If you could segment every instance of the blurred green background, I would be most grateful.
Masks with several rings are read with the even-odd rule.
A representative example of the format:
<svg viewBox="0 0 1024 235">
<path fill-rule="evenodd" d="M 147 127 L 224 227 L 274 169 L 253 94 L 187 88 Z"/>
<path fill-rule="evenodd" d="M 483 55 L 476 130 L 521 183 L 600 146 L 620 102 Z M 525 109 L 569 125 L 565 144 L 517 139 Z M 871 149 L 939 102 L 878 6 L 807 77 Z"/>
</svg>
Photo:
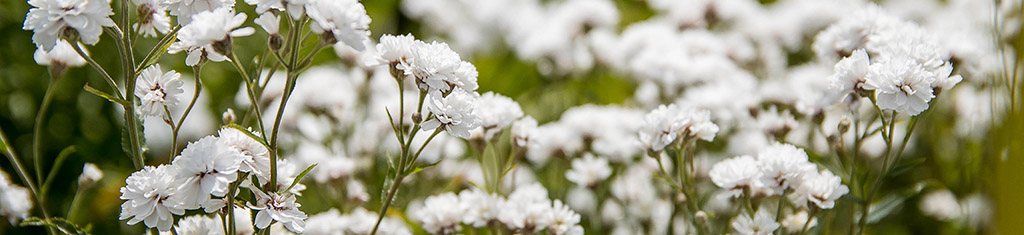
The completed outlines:
<svg viewBox="0 0 1024 235">
<path fill-rule="evenodd" d="M 121 233 L 126 226 L 117 219 L 120 210 L 119 189 L 133 169 L 131 162 L 121 150 L 118 107 L 81 89 L 87 84 L 106 90 L 100 74 L 88 67 L 72 68 L 56 87 L 55 96 L 43 129 L 43 151 L 48 166 L 60 151 L 73 145 L 78 149 L 60 169 L 48 199 L 50 214 L 64 215 L 70 205 L 77 177 L 84 162 L 96 163 L 105 173 L 104 180 L 84 195 L 83 206 L 77 215 L 69 215 L 74 222 L 93 225 L 96 234 Z M 600 66 L 590 73 L 575 75 L 570 79 L 553 79 L 542 76 L 533 64 L 519 60 L 509 48 L 500 46 L 484 54 L 473 55 L 473 62 L 479 71 L 480 92 L 494 91 L 516 99 L 526 112 L 542 123 L 555 120 L 568 108 L 587 103 L 608 104 L 628 102 L 636 86 L 632 80 Z M 31 40 L 32 32 L 20 29 L 29 5 L 19 0 L 0 1 L 0 78 L 0 125 L 25 164 L 31 164 L 32 134 L 35 116 L 49 80 L 46 68 L 35 63 L 32 55 L 36 49 Z M 980 187 L 993 199 L 997 228 L 997 234 L 1018 234 L 1024 231 L 1024 180 L 1024 111 L 1018 107 L 993 128 L 986 138 L 975 143 L 957 143 L 974 147 L 971 156 L 981 168 L 978 179 L 965 179 L 963 191 L 970 192 L 973 187 Z M 223 109 L 234 108 L 233 99 L 240 82 L 238 75 L 229 63 L 211 63 L 203 68 L 204 93 L 211 95 L 208 107 L 200 107 L 219 117 Z M 371 39 L 384 34 L 412 33 L 420 38 L 437 38 L 419 28 L 419 24 L 403 16 L 398 8 L 398 0 L 363 1 L 371 18 Z M 907 211 L 879 225 L 900 224 L 918 231 L 935 231 L 927 219 L 915 211 L 917 200 L 907 201 Z M 119 74 L 115 45 L 109 37 L 103 36 L 99 44 L 88 48 L 96 59 L 113 74 Z M 641 1 L 617 0 L 623 25 L 645 19 L 653 13 Z M 187 74 L 192 71 L 183 65 L 184 56 L 179 54 L 162 56 L 160 65 Z M 18 228 L 0 221 L 0 234 L 37 234 L 45 232 L 39 228 Z M 236 39 L 236 46 L 260 48 L 265 37 L 258 31 L 257 35 Z M 326 50 L 316 58 L 318 64 L 339 63 L 333 52 Z M 15 183 L 23 185 L 9 162 L 5 158 L 0 165 Z M 376 197 L 381 182 L 367 181 L 367 191 Z M 158 39 L 141 39 L 136 48 L 150 48 Z M 1014 48 L 1023 55 L 1024 39 L 1015 36 Z M 932 136 L 920 141 L 939 145 L 941 136 Z M 238 0 L 238 11 L 252 12 L 251 7 Z M 948 120 L 937 119 L 934 124 L 940 128 L 949 128 Z M 311 199 L 299 199 L 303 204 L 316 205 Z M 379 200 L 370 200 L 368 208 L 375 208 Z M 243 52 L 240 58 L 250 58 L 257 55 Z M 882 230 L 900 233 L 915 233 L 910 231 Z M 251 15 L 247 25 L 255 27 Z M 312 214 L 325 209 L 314 209 L 306 213 Z M 926 130 L 918 135 L 929 136 Z M 1018 106 L 1024 101 L 1018 97 Z M 555 194 L 563 190 L 553 189 Z"/>
</svg>

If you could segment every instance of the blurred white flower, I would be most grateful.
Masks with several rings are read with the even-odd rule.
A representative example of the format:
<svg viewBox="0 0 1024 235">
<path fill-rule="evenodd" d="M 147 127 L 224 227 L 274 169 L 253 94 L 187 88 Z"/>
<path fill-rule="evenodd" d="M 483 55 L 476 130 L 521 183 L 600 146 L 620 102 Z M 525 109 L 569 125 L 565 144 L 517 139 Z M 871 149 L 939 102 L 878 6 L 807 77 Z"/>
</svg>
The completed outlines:
<svg viewBox="0 0 1024 235">
<path fill-rule="evenodd" d="M 967 224 L 973 228 L 979 228 L 992 222 L 993 210 L 991 203 L 983 194 L 972 194 L 960 200 L 960 207 L 962 211 L 963 218 Z"/>
<path fill-rule="evenodd" d="M 245 3 L 256 6 L 256 12 L 264 15 L 269 11 L 273 10 L 285 12 L 293 18 L 291 19 L 300 19 L 304 14 L 305 5 L 312 1 L 308 0 L 245 0 Z"/>
<path fill-rule="evenodd" d="M 137 80 L 136 86 L 134 90 L 134 95 L 139 98 L 140 108 L 139 112 L 145 115 L 162 117 L 164 115 L 165 107 L 169 108 L 173 108 L 179 104 L 179 97 L 185 92 L 182 88 L 184 82 L 180 80 L 180 74 L 173 70 L 164 72 L 159 64 L 156 64 L 142 71 Z"/>
<path fill-rule="evenodd" d="M 58 39 L 56 43 L 51 50 L 48 51 L 41 47 L 37 48 L 34 57 L 37 64 L 42 65 L 53 66 L 65 68 L 74 67 L 85 65 L 88 62 L 78 54 L 72 46 L 66 41 L 62 39 Z"/>
<path fill-rule="evenodd" d="M 184 215 L 184 206 L 181 201 L 175 199 L 174 197 L 177 192 L 177 184 L 174 177 L 178 170 L 172 165 L 161 165 L 157 167 L 147 166 L 141 170 L 133 173 L 126 179 L 126 185 L 120 189 L 121 194 L 120 199 L 126 200 L 121 206 L 119 220 L 131 219 L 126 224 L 131 225 L 144 221 L 145 225 L 151 228 L 155 227 L 162 231 L 169 231 L 174 221 L 172 214 L 179 215 Z"/>
<path fill-rule="evenodd" d="M 472 134 L 473 138 L 482 138 L 488 141 L 493 138 L 499 133 L 518 119 L 524 115 L 519 103 L 509 98 L 493 92 L 487 92 L 476 99 L 476 107 L 473 114 L 480 118 L 481 122 L 479 127 L 472 130 Z"/>
<path fill-rule="evenodd" d="M 568 171 L 565 174 L 566 179 L 577 184 L 577 185 L 590 187 L 591 186 L 595 186 L 602 181 L 608 178 L 612 174 L 612 170 L 609 165 L 608 160 L 602 157 L 595 157 L 593 154 L 585 153 L 582 158 L 573 159 L 571 163 L 572 168 Z"/>
<path fill-rule="evenodd" d="M 470 137 L 470 131 L 480 125 L 480 119 L 474 112 L 477 106 L 475 97 L 471 94 L 460 89 L 456 89 L 450 94 L 444 97 L 439 97 L 431 95 L 426 99 L 427 109 L 431 114 L 434 117 L 422 123 L 422 130 L 433 130 L 437 128 L 442 128 L 451 135 L 466 139 Z"/>
<path fill-rule="evenodd" d="M 497 218 L 498 210 L 498 205 L 502 200 L 497 194 L 489 193 L 479 189 L 474 188 L 465 190 L 459 193 L 459 201 L 464 212 L 462 219 L 462 223 L 477 228 L 485 227 L 490 222 Z"/>
<path fill-rule="evenodd" d="M 548 228 L 549 233 L 557 235 L 582 235 L 584 231 L 582 227 L 579 224 L 581 218 L 579 214 L 570 209 L 567 205 L 563 204 L 560 200 L 555 200 L 552 209 L 552 220 Z"/>
<path fill-rule="evenodd" d="M 950 75 L 954 67 L 948 62 L 944 64 L 935 71 L 934 72 L 935 77 L 932 83 L 932 86 L 936 95 L 942 91 L 947 91 L 951 89 L 963 80 L 963 78 L 960 74 L 951 76 Z"/>
<path fill-rule="evenodd" d="M 168 16 L 165 2 L 161 0 L 131 0 L 137 6 L 138 22 L 131 26 L 136 29 L 136 31 L 144 36 L 155 37 L 159 31 L 160 34 L 167 33 L 170 29 L 170 17 Z"/>
<path fill-rule="evenodd" d="M 224 233 L 222 222 L 219 215 L 215 214 L 214 217 L 209 217 L 205 215 L 194 215 L 185 217 L 180 219 L 175 226 L 174 229 L 177 235 L 223 235 Z M 238 225 L 238 227 L 245 226 L 243 225 Z"/>
<path fill-rule="evenodd" d="M 84 163 L 82 172 L 79 176 L 78 181 L 79 187 L 89 188 L 93 184 L 99 181 L 103 178 L 103 173 L 95 164 L 91 163 Z"/>
<path fill-rule="evenodd" d="M 203 12 L 218 11 L 222 9 L 232 11 L 235 3 L 233 0 L 167 0 L 164 2 L 170 11 L 170 14 L 176 16 L 179 24 L 184 26 L 189 24 L 193 21 L 202 22 L 213 27 L 223 26 L 222 22 L 216 22 L 206 21 L 206 19 L 198 19 L 193 17 Z"/>
<path fill-rule="evenodd" d="M 465 212 L 460 205 L 459 197 L 455 193 L 448 192 L 438 195 L 427 197 L 422 208 L 416 211 L 416 216 L 421 223 L 423 229 L 430 233 L 439 234 L 454 234 L 462 230 L 459 224 L 463 219 Z"/>
<path fill-rule="evenodd" d="M 647 114 L 644 118 L 643 126 L 641 127 L 639 137 L 645 147 L 652 151 L 660 151 L 669 145 L 675 143 L 680 136 L 687 138 L 698 138 L 707 141 L 712 141 L 719 129 L 717 125 L 711 122 L 710 112 L 704 110 L 700 110 L 671 104 L 667 106 L 661 105 L 656 109 Z"/>
<path fill-rule="evenodd" d="M 178 41 L 172 44 L 169 48 L 168 52 L 173 54 L 182 51 L 187 53 L 185 63 L 189 66 L 197 65 L 203 58 L 213 61 L 223 61 L 229 59 L 225 56 L 231 52 L 232 37 L 239 37 L 251 35 L 256 31 L 250 27 L 237 28 L 244 23 L 247 17 L 245 13 L 240 13 L 236 14 L 230 7 L 224 7 L 209 11 L 203 11 L 191 16 L 191 19 L 199 23 L 184 25 L 177 34 Z M 220 1 L 218 0 L 193 0 L 197 2 L 204 1 Z M 181 0 L 184 1 L 194 1 L 192 0 Z M 179 17 L 179 21 L 183 18 Z"/>
<path fill-rule="evenodd" d="M 241 172 L 247 172 L 257 176 L 257 177 L 265 180 L 270 178 L 270 161 L 269 157 L 270 153 L 267 147 L 243 131 L 229 127 L 218 130 L 218 138 L 227 146 L 233 148 L 244 156 L 238 169 Z M 249 131 L 253 134 L 259 136 L 260 132 Z M 279 173 L 278 176 L 283 175 Z"/>
<path fill-rule="evenodd" d="M 830 89 L 836 96 L 837 100 L 842 100 L 849 94 L 854 93 L 856 96 L 856 91 L 866 89 L 865 85 L 869 71 L 870 63 L 867 52 L 863 49 L 858 49 L 853 51 L 851 55 L 840 60 L 834 67 L 834 73 L 829 77 L 830 83 Z"/>
<path fill-rule="evenodd" d="M 11 183 L 6 172 L 0 169 L 0 216 L 5 217 L 8 219 L 11 225 L 17 225 L 20 220 L 28 219 L 29 213 L 33 206 L 32 196 L 30 191 L 24 187 L 19 186 Z"/>
<path fill-rule="evenodd" d="M 808 157 L 803 149 L 799 149 L 790 144 L 776 143 L 758 152 L 757 159 L 760 166 L 761 176 L 760 180 L 767 191 L 768 195 L 782 195 L 788 189 L 798 187 L 802 175 L 809 172 L 814 173 L 818 167 L 808 161 Z"/>
<path fill-rule="evenodd" d="M 322 34 L 322 37 L 338 42 L 343 42 L 354 49 L 361 51 L 365 49 L 364 41 L 369 40 L 369 24 L 371 20 L 362 4 L 356 0 L 308 0 L 310 1 L 306 6 L 306 12 L 313 22 L 310 26 L 311 31 L 318 34 Z"/>
<path fill-rule="evenodd" d="M 553 217 L 551 203 L 546 189 L 538 183 L 534 183 L 526 186 L 521 186 L 511 193 L 506 200 L 502 202 L 499 206 L 498 220 L 508 228 L 513 230 L 522 229 L 526 231 L 537 231 L 542 230 L 552 222 Z"/>
<path fill-rule="evenodd" d="M 33 7 L 27 13 L 23 26 L 23 30 L 33 30 L 32 41 L 38 46 L 48 51 L 52 50 L 59 39 L 78 39 L 88 45 L 95 45 L 99 40 L 103 32 L 102 27 L 111 27 L 116 25 L 110 17 L 113 13 L 108 1 L 96 0 L 30 0 L 26 2 Z"/>
<path fill-rule="evenodd" d="M 264 229 L 268 227 L 273 220 L 281 223 L 290 231 L 296 233 L 301 233 L 304 231 L 306 214 L 298 209 L 301 205 L 295 202 L 296 199 L 294 195 L 289 193 L 279 194 L 275 192 L 265 193 L 257 189 L 252 190 L 256 200 L 256 205 L 252 205 L 251 203 L 247 203 L 248 207 L 259 211 L 254 219 L 255 226 L 260 229 Z"/>
<path fill-rule="evenodd" d="M 347 182 L 346 187 L 346 194 L 349 200 L 357 202 L 366 202 L 370 200 L 370 196 L 366 190 L 366 188 L 362 182 L 358 180 L 352 179 Z"/>
<path fill-rule="evenodd" d="M 235 148 L 228 145 L 221 139 L 211 136 L 207 136 L 188 144 L 178 157 L 173 160 L 171 165 L 175 167 L 175 184 L 179 187 L 175 197 L 183 202 L 186 209 L 197 209 L 209 199 L 210 195 L 222 197 L 227 194 L 229 184 L 236 180 L 236 175 L 241 163 L 244 159 L 241 153 Z"/>
<path fill-rule="evenodd" d="M 794 204 L 801 206 L 806 205 L 812 201 L 816 207 L 823 209 L 829 209 L 834 207 L 836 200 L 849 192 L 849 188 L 842 184 L 841 178 L 835 175 L 827 169 L 820 172 L 808 172 L 803 174 L 800 181 L 800 185 L 796 187 L 795 193 L 792 197 L 796 199 Z"/>
<path fill-rule="evenodd" d="M 531 116 L 526 116 L 512 123 L 511 134 L 515 144 L 520 148 L 527 147 L 532 138 L 536 133 L 538 128 L 538 124 L 536 120 Z"/>
<path fill-rule="evenodd" d="M 923 196 L 919 206 L 923 214 L 930 216 L 938 220 L 947 221 L 960 220 L 962 211 L 955 195 L 948 190 L 944 189 L 931 192 Z"/>
<path fill-rule="evenodd" d="M 780 227 L 780 224 L 775 221 L 771 212 L 763 208 L 758 210 L 753 218 L 748 213 L 742 213 L 732 221 L 731 225 L 737 234 L 752 235 L 767 235 L 771 234 Z"/>
<path fill-rule="evenodd" d="M 875 95 L 878 107 L 883 110 L 892 110 L 913 116 L 917 115 L 928 108 L 928 102 L 934 97 L 932 84 L 934 76 L 910 58 L 903 56 L 898 56 L 871 65 L 865 85 L 868 90 L 875 90 Z"/>
<path fill-rule="evenodd" d="M 811 220 L 808 225 L 807 222 L 809 216 L 807 211 L 801 210 L 801 211 L 791 214 L 785 217 L 780 223 L 785 228 L 787 232 L 791 234 L 795 233 L 799 233 L 803 229 L 805 224 L 809 230 L 817 225 L 817 218 L 810 218 Z"/>
<path fill-rule="evenodd" d="M 763 187 L 761 180 L 762 174 L 758 161 L 754 158 L 750 156 L 739 156 L 723 160 L 714 164 L 709 172 L 709 176 L 715 185 L 723 189 L 728 190 L 731 196 L 737 197 L 744 193 L 744 191 L 753 192 Z"/>
</svg>

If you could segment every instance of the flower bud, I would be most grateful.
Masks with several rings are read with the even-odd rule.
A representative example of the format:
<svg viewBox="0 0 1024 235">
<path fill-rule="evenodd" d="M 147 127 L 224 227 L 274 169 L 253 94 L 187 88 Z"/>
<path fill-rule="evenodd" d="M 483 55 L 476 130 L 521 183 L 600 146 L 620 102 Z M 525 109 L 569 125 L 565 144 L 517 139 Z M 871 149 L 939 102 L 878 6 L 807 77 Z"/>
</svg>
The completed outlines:
<svg viewBox="0 0 1024 235">
<path fill-rule="evenodd" d="M 235 113 L 234 113 L 233 109 L 229 108 L 222 114 L 222 120 L 224 124 L 233 124 L 236 119 Z"/>
<path fill-rule="evenodd" d="M 843 117 L 840 121 L 837 128 L 839 132 L 839 134 L 843 134 L 847 132 L 849 129 L 851 124 L 851 120 L 847 117 Z"/>
<path fill-rule="evenodd" d="M 422 115 L 418 112 L 414 113 L 411 116 L 412 121 L 416 124 L 418 124 L 422 122 Z"/>
<path fill-rule="evenodd" d="M 84 163 L 83 170 L 79 177 L 78 182 L 80 189 L 84 189 L 90 187 L 97 182 L 102 179 L 103 173 L 95 164 L 91 163 Z"/>
<path fill-rule="evenodd" d="M 273 34 L 269 36 L 268 40 L 268 44 L 269 48 L 275 51 L 279 50 L 283 45 L 283 39 L 281 35 L 277 34 Z"/>
<path fill-rule="evenodd" d="M 703 211 L 697 211 L 694 216 L 695 222 L 698 224 L 706 224 L 708 219 L 707 214 Z"/>
</svg>

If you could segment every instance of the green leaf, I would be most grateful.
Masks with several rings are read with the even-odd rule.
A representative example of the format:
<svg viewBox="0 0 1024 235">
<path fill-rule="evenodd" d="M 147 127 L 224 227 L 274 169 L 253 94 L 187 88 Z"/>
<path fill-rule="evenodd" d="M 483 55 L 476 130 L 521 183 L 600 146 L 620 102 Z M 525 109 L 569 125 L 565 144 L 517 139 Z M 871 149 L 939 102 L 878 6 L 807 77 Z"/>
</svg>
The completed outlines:
<svg viewBox="0 0 1024 235">
<path fill-rule="evenodd" d="M 236 129 L 242 132 L 248 136 L 256 140 L 265 147 L 269 149 L 270 149 L 270 145 L 266 142 L 266 140 L 259 136 L 258 136 L 250 130 L 237 124 L 231 124 L 225 125 L 225 127 L 230 128 Z"/>
<path fill-rule="evenodd" d="M 116 97 L 110 94 L 92 87 L 87 84 L 83 87 L 85 91 L 86 91 L 103 98 L 114 103 L 115 103 L 123 105 L 128 105 L 128 102 L 122 99 Z"/>
<path fill-rule="evenodd" d="M 88 226 L 84 229 L 77 225 L 63 218 L 58 217 L 52 218 L 48 220 L 41 219 L 37 217 L 32 217 L 21 222 L 18 226 L 33 226 L 52 227 L 57 229 L 61 231 L 62 233 L 70 235 L 85 235 L 89 234 L 90 228 L 92 226 Z"/>
<path fill-rule="evenodd" d="M 143 121 L 139 119 L 138 115 L 125 113 L 124 118 L 124 124 L 122 127 L 121 146 L 126 155 L 130 156 L 134 158 L 135 157 L 132 150 L 131 137 L 130 139 L 131 133 L 129 127 L 129 118 L 134 118 L 136 125 L 136 129 L 139 133 L 140 154 L 145 154 L 145 149 L 146 143 L 145 141 Z M 143 165 L 146 163 L 142 163 Z"/>
<path fill-rule="evenodd" d="M 318 164 L 313 164 L 308 167 L 296 177 L 290 185 L 290 186 L 283 190 L 279 191 L 279 193 L 287 192 L 289 190 L 293 187 L 308 173 Z"/>
<path fill-rule="evenodd" d="M 897 176 L 908 172 L 911 170 L 916 168 L 921 165 L 925 163 L 926 159 L 921 157 L 914 158 L 908 159 L 902 163 L 898 164 L 897 166 L 893 167 L 888 174 L 889 177 Z"/>
<path fill-rule="evenodd" d="M 871 205 L 871 208 L 867 220 L 868 224 L 874 223 L 884 218 L 898 209 L 907 198 L 905 195 L 897 194 L 890 194 L 885 198 L 878 202 Z"/>
<path fill-rule="evenodd" d="M 440 163 L 441 161 L 440 159 L 439 161 L 432 163 L 427 164 L 416 167 L 409 172 L 408 175 L 412 175 L 425 169 L 436 165 Z"/>
</svg>

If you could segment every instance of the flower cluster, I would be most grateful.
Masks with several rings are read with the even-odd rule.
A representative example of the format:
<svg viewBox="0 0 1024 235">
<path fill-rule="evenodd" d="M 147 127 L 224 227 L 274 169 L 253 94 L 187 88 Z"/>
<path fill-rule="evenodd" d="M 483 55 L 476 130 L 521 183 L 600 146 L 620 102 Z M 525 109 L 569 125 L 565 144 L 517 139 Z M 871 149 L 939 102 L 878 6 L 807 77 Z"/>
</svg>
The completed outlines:
<svg viewBox="0 0 1024 235">
<path fill-rule="evenodd" d="M 657 152 L 662 150 L 667 146 L 691 140 L 699 139 L 709 141 L 713 140 L 719 129 L 717 125 L 711 122 L 710 112 L 704 110 L 700 110 L 679 106 L 673 104 L 668 106 L 662 105 L 645 116 L 642 128 L 639 133 L 640 140 L 649 151 Z"/>
<path fill-rule="evenodd" d="M 841 179 L 826 169 L 819 172 L 817 166 L 808 161 L 808 156 L 803 150 L 791 145 L 776 143 L 760 151 L 756 158 L 749 156 L 741 156 L 730 158 L 714 164 L 709 172 L 710 177 L 714 184 L 729 191 L 729 194 L 735 197 L 742 195 L 749 197 L 761 195 L 769 196 L 774 195 L 786 195 L 789 191 L 794 193 L 789 195 L 797 206 L 809 206 L 809 201 L 818 208 L 825 209 L 833 208 L 836 200 L 849 192 L 849 188 L 842 184 Z"/>
<path fill-rule="evenodd" d="M 423 207 L 416 211 L 414 215 L 428 232 L 440 234 L 453 234 L 462 230 L 462 225 L 478 228 L 486 226 L 492 223 L 499 222 L 512 231 L 533 232 L 547 231 L 551 234 L 583 234 L 583 229 L 579 224 L 581 216 L 559 200 L 550 200 L 546 189 L 538 184 L 530 184 L 516 189 L 506 198 L 477 189 L 470 189 L 464 190 L 457 195 L 450 192 L 428 197 L 423 201 Z"/>
<path fill-rule="evenodd" d="M 90 45 L 95 45 L 103 32 L 102 28 L 114 26 L 114 21 L 109 17 L 114 14 L 108 2 L 95 0 L 32 0 L 27 2 L 34 7 L 27 13 L 23 29 L 33 31 L 32 41 L 38 46 L 48 51 L 52 50 L 61 38 L 75 43 L 80 40 L 84 43 Z"/>
<path fill-rule="evenodd" d="M 24 187 L 15 184 L 11 182 L 9 177 L 6 172 L 0 171 L 0 216 L 7 218 L 11 225 L 17 225 L 19 220 L 20 221 L 28 218 L 29 212 L 33 206 L 33 200 L 29 191 L 29 190 Z"/>
</svg>

